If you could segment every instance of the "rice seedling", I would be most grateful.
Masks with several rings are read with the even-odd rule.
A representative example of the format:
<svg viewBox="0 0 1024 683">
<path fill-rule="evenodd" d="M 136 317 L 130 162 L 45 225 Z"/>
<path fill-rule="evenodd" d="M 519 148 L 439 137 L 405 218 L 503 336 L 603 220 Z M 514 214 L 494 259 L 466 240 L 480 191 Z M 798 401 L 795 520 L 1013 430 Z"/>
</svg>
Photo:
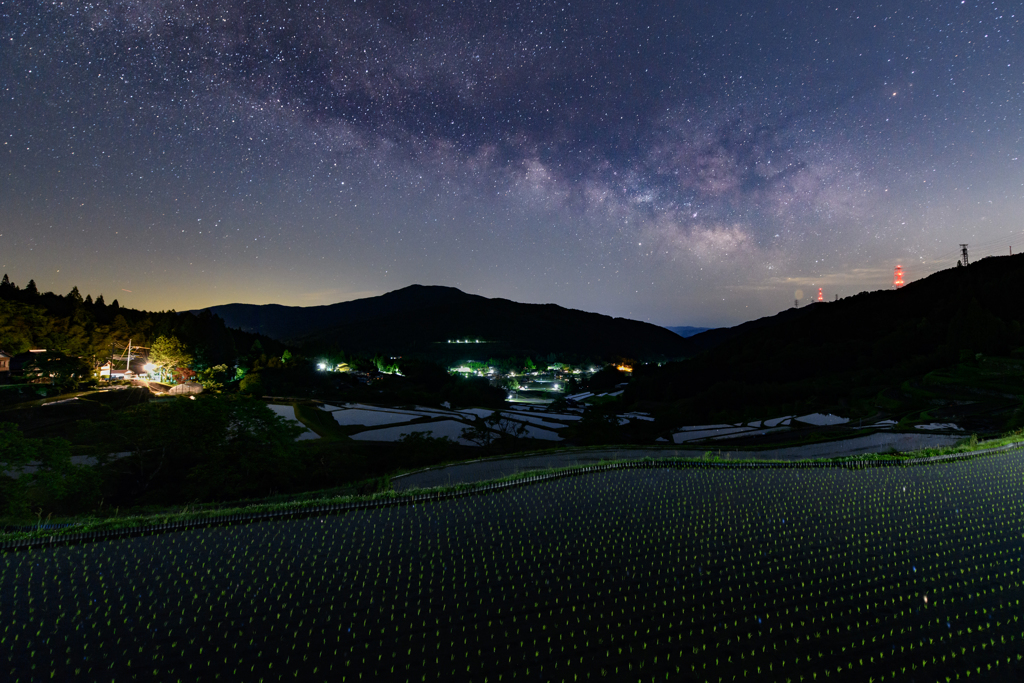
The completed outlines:
<svg viewBox="0 0 1024 683">
<path fill-rule="evenodd" d="M 956 680 L 974 676 L 1007 676 L 1022 671 L 1022 542 L 1024 459 L 1019 452 L 968 461 L 918 467 L 786 469 L 654 468 L 611 470 L 413 506 L 358 509 L 339 515 L 192 530 L 3 554 L 0 559 L 0 669 L 6 680 L 117 678 L 271 680 L 483 680 L 689 677 L 696 680 Z"/>
</svg>

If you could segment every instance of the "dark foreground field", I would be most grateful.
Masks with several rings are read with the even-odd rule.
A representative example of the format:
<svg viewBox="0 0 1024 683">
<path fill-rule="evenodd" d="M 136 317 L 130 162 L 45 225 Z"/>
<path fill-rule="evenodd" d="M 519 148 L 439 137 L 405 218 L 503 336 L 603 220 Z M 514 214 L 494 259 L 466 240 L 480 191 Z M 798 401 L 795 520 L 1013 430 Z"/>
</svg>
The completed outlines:
<svg viewBox="0 0 1024 683">
<path fill-rule="evenodd" d="M 1024 621 L 1021 617 L 1024 511 L 1024 454 L 1017 452 L 940 465 L 861 469 L 650 469 L 601 472 L 411 507 L 392 507 L 303 520 L 258 523 L 12 553 L 0 557 L 0 674 L 7 680 L 249 680 L 570 681 L 587 679 L 728 681 L 745 679 L 886 681 L 1015 680 L 1024 675 Z"/>
</svg>

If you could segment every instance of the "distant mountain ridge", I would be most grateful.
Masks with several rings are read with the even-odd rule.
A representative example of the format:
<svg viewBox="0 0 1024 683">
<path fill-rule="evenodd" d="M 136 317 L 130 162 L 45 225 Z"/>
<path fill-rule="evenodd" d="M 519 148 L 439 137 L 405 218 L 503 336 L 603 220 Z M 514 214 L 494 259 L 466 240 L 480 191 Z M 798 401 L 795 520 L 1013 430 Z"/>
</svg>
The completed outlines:
<svg viewBox="0 0 1024 683">
<path fill-rule="evenodd" d="M 439 305 L 459 295 L 473 297 L 453 287 L 414 285 L 378 296 L 331 304 L 305 307 L 270 304 L 263 305 L 236 303 L 214 306 L 206 309 L 224 319 L 227 325 L 244 331 L 257 332 L 282 341 L 295 342 L 334 326 L 368 321 Z"/>
<path fill-rule="evenodd" d="M 313 351 L 337 349 L 352 352 L 415 354 L 436 357 L 494 357 L 536 354 L 571 354 L 604 358 L 681 358 L 690 354 L 688 341 L 664 328 L 647 323 L 566 308 L 553 304 L 527 304 L 469 294 L 452 287 L 413 285 L 383 295 L 329 305 L 306 307 L 276 305 L 226 304 L 205 309 L 221 317 L 229 327 L 262 334 Z M 458 341 L 475 340 L 471 351 Z"/>
</svg>

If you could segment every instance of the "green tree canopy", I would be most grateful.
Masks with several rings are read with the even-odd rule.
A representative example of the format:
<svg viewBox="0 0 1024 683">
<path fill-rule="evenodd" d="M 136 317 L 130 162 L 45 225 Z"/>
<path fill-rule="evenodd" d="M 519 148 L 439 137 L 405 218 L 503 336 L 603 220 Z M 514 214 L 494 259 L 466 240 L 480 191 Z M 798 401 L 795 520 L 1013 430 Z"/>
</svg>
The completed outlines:
<svg viewBox="0 0 1024 683">
<path fill-rule="evenodd" d="M 162 375 L 176 368 L 190 365 L 193 361 L 193 357 L 179 340 L 175 336 L 168 337 L 160 336 L 153 343 L 150 349 L 149 362 Z"/>
<path fill-rule="evenodd" d="M 77 390 L 80 383 L 90 378 L 92 369 L 88 363 L 81 358 L 52 351 L 33 353 L 31 359 L 25 364 L 23 373 L 27 379 L 37 379 L 48 380 L 62 392 Z"/>
<path fill-rule="evenodd" d="M 40 309 L 19 302 L 0 299 L 0 348 L 10 353 L 17 354 L 24 352 L 31 348 L 40 340 L 47 336 L 50 330 L 51 322 Z"/>
<path fill-rule="evenodd" d="M 242 397 L 228 399 L 203 395 L 194 400 L 179 398 L 164 405 L 147 403 L 119 413 L 115 421 L 116 448 L 131 455 L 112 462 L 109 466 L 124 477 L 122 484 L 132 500 L 142 498 L 153 501 L 178 498 L 184 489 L 189 497 L 204 500 L 222 500 L 246 496 L 260 496 L 287 489 L 300 470 L 298 449 L 295 439 L 304 429 L 278 416 L 260 400 Z"/>
<path fill-rule="evenodd" d="M 264 390 L 263 387 L 261 375 L 258 373 L 251 373 L 243 376 L 239 384 L 239 391 L 243 394 L 262 395 Z"/>
<path fill-rule="evenodd" d="M 33 511 L 39 514 L 60 513 L 69 510 L 89 510 L 99 502 L 98 476 L 90 467 L 74 465 L 71 460 L 70 444 L 62 439 L 33 439 L 24 437 L 17 425 L 0 421 L 0 514 L 15 518 L 28 518 Z"/>
</svg>

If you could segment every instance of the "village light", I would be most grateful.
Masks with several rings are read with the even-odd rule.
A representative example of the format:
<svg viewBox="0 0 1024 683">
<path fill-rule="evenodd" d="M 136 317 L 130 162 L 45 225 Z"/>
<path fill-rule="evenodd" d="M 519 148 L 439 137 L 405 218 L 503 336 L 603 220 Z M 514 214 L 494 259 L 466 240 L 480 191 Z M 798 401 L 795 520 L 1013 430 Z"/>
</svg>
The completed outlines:
<svg viewBox="0 0 1024 683">
<path fill-rule="evenodd" d="M 148 374 L 152 373 L 156 368 L 155 364 L 150 363 L 146 363 L 143 367 L 144 371 Z"/>
<path fill-rule="evenodd" d="M 318 369 L 322 371 L 325 370 L 326 370 L 326 363 L 322 362 L 318 364 Z"/>
</svg>

